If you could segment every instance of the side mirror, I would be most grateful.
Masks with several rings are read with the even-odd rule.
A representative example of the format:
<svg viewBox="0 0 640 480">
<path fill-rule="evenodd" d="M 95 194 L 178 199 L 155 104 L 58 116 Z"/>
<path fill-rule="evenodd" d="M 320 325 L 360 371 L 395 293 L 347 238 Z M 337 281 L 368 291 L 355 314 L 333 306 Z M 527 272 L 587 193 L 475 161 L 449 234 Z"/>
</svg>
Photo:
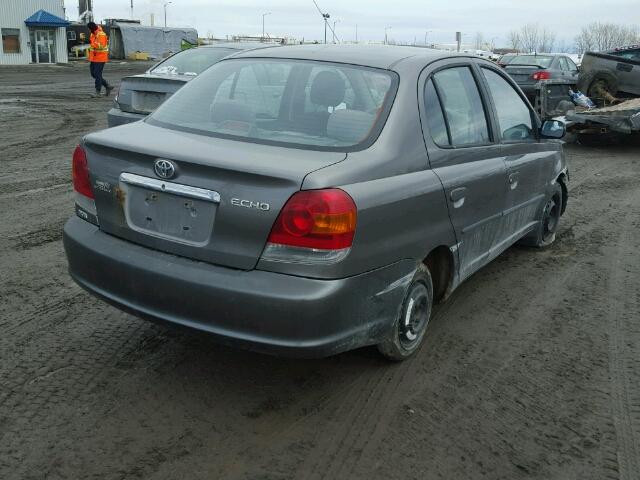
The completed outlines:
<svg viewBox="0 0 640 480">
<path fill-rule="evenodd" d="M 541 138 L 560 139 L 564 137 L 566 133 L 566 128 L 564 123 L 557 120 L 546 120 L 543 124 L 540 130 Z"/>
</svg>

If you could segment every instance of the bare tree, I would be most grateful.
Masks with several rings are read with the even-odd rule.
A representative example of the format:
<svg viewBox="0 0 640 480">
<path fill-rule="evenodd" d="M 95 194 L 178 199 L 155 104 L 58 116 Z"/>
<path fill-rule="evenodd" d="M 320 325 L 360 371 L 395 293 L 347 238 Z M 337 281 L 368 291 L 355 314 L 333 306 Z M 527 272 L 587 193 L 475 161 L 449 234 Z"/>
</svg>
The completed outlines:
<svg viewBox="0 0 640 480">
<path fill-rule="evenodd" d="M 556 40 L 556 34 L 551 30 L 536 23 L 528 23 L 522 27 L 519 31 L 515 30 L 508 33 L 508 38 L 511 48 L 521 51 L 528 52 L 548 52 L 552 51 Z"/>
<path fill-rule="evenodd" d="M 600 51 L 608 50 L 626 45 L 635 44 L 640 42 L 640 33 L 637 27 L 608 23 L 594 22 L 582 28 L 580 33 L 575 38 L 576 49 L 580 53 L 591 50 Z"/>
<path fill-rule="evenodd" d="M 545 27 L 540 30 L 539 38 L 539 42 L 536 49 L 537 52 L 549 52 L 553 51 L 554 43 L 555 45 L 556 34 L 552 31 Z"/>
<path fill-rule="evenodd" d="M 508 42 L 510 46 L 513 50 L 519 51 L 521 49 L 522 45 L 520 34 L 518 31 L 513 30 L 508 33 Z"/>
<path fill-rule="evenodd" d="M 526 52 L 537 52 L 540 41 L 540 28 L 538 24 L 529 23 L 525 25 L 521 28 L 520 35 L 523 50 Z"/>
</svg>

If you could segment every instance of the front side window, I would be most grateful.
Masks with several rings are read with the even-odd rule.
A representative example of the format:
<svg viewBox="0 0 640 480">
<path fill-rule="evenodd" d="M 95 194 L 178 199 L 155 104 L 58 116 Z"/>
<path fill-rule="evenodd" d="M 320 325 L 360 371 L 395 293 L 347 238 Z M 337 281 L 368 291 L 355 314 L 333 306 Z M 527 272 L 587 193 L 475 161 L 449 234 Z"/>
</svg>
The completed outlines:
<svg viewBox="0 0 640 480">
<path fill-rule="evenodd" d="M 495 107 L 502 137 L 505 142 L 519 142 L 535 140 L 535 136 L 532 123 L 531 113 L 528 107 L 517 92 L 504 78 L 495 72 L 486 68 L 481 68 L 487 82 Z"/>
<path fill-rule="evenodd" d="M 237 52 L 237 50 L 226 48 L 217 48 L 201 47 L 183 51 L 169 58 L 155 67 L 151 72 L 155 74 L 174 75 L 189 75 L 194 76 L 199 74 L 214 64 L 231 54 Z"/>
<path fill-rule="evenodd" d="M 2 49 L 5 54 L 12 53 L 21 53 L 20 42 L 20 29 L 3 28 L 1 29 L 2 39 Z"/>
<path fill-rule="evenodd" d="M 185 129 L 196 133 L 271 144 L 297 145 L 318 149 L 340 150 L 363 145 L 375 139 L 386 119 L 398 82 L 396 74 L 385 70 L 301 60 L 263 59 L 234 59 L 220 62 L 190 82 L 160 107 L 147 121 L 170 128 Z"/>
<path fill-rule="evenodd" d="M 487 144 L 490 140 L 488 127 L 485 113 L 480 94 L 474 78 L 469 67 L 455 67 L 439 71 L 433 75 L 434 84 L 440 98 L 449 130 L 451 146 L 466 146 Z"/>
</svg>

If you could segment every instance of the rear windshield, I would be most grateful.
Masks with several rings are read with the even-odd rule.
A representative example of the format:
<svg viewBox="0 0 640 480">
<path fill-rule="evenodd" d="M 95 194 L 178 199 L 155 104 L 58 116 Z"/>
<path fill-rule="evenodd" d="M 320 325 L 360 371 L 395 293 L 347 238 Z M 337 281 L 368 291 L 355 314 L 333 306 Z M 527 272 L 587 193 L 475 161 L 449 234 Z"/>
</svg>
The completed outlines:
<svg viewBox="0 0 640 480">
<path fill-rule="evenodd" d="M 151 72 L 155 74 L 182 75 L 190 75 L 194 76 L 199 74 L 225 57 L 238 51 L 230 48 L 210 48 L 206 47 L 186 50 L 175 55 L 169 58 L 155 67 Z"/>
<path fill-rule="evenodd" d="M 148 120 L 152 124 L 209 135 L 262 143 L 297 146 L 323 150 L 339 150 L 363 148 L 374 141 L 382 127 L 397 87 L 397 75 L 385 70 L 312 61 L 271 59 L 235 59 L 218 63 L 188 84 L 161 106 Z"/>
<path fill-rule="evenodd" d="M 538 66 L 544 68 L 548 68 L 551 64 L 554 58 L 550 56 L 534 55 L 519 55 L 521 56 L 516 56 L 513 60 L 509 62 L 509 66 L 518 65 L 525 65 Z"/>
</svg>

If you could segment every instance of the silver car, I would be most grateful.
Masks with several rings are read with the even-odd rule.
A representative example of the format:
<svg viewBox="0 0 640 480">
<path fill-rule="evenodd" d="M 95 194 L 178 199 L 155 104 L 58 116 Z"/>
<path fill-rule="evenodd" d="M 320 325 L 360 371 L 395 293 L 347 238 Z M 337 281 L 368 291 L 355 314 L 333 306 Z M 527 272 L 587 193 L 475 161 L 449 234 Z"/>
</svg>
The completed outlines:
<svg viewBox="0 0 640 480">
<path fill-rule="evenodd" d="M 264 44 L 255 42 L 235 42 L 231 43 L 223 43 L 180 51 L 155 65 L 143 74 L 126 77 L 121 80 L 114 104 L 107 115 L 108 126 L 113 127 L 141 120 L 151 113 L 167 99 L 188 82 L 215 63 L 226 57 L 247 49 L 265 48 L 273 45 Z"/>
<path fill-rule="evenodd" d="M 540 247 L 551 245 L 567 202 L 568 170 L 559 139 L 565 133 L 562 124 L 549 122 L 542 125 L 514 81 L 492 62 L 475 57 L 410 47 L 354 46 L 290 46 L 245 52 L 221 61 L 189 83 L 144 121 L 87 135 L 73 154 L 73 173 L 77 213 L 64 227 L 64 242 L 71 275 L 79 285 L 115 306 L 139 316 L 207 331 L 224 343 L 282 355 L 319 357 L 373 344 L 388 358 L 400 361 L 415 352 L 424 338 L 434 302 L 444 301 L 460 283 L 517 241 Z"/>
</svg>

